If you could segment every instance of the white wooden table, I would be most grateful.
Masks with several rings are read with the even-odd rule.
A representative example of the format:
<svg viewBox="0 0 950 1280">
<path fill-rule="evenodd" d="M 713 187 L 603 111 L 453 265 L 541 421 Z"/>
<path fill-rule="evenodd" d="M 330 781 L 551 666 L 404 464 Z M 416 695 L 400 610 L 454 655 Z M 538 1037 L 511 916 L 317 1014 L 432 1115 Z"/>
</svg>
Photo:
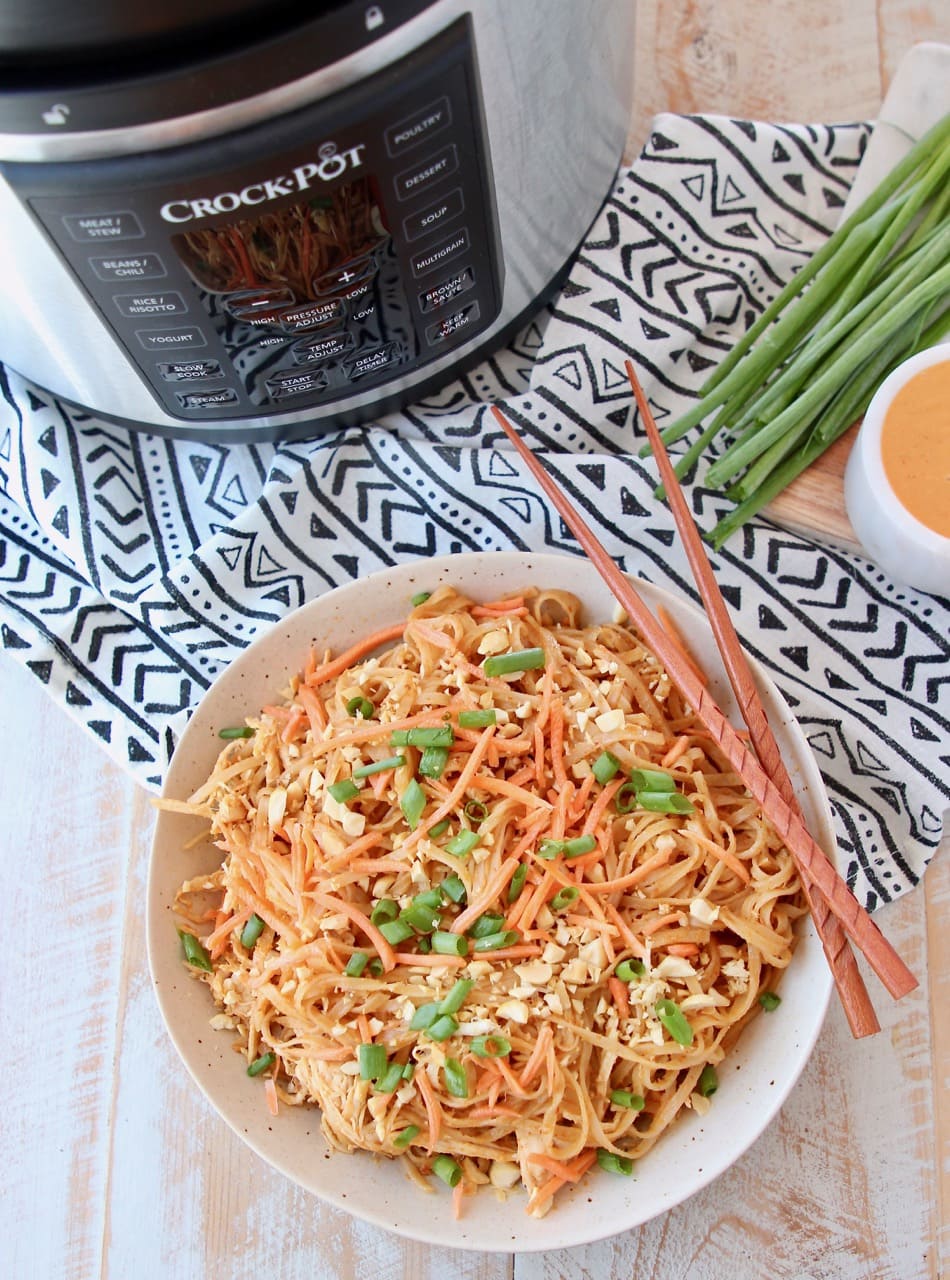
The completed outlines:
<svg viewBox="0 0 950 1280">
<path fill-rule="evenodd" d="M 144 943 L 144 896 L 152 811 L 149 801 L 52 703 L 31 674 L 1 657 L 0 811 L 4 815 L 0 883 L 6 921 L 0 944 L 0 1025 L 4 1030 L 2 1132 L 6 1168 L 0 1191 L 0 1252 L 7 1275 L 52 1280 L 260 1277 L 282 1280 L 375 1277 L 547 1280 L 635 1276 L 639 1280 L 927 1280 L 950 1274 L 950 1034 L 950 848 L 943 848 L 919 889 L 879 913 L 878 921 L 921 979 L 920 989 L 895 1006 L 869 976 L 883 1031 L 856 1044 L 834 1004 L 811 1061 L 777 1121 L 736 1166 L 703 1192 L 643 1228 L 589 1248 L 520 1256 L 455 1253 L 409 1243 L 352 1219 L 296 1189 L 246 1150 L 195 1092 L 164 1031 L 149 982 Z M 948 0 L 806 0 L 750 4 L 739 0 L 641 0 L 638 13 L 637 87 L 629 153 L 635 154 L 655 110 L 721 110 L 760 118 L 813 120 L 873 118 L 898 59 L 919 39 L 950 39 Z"/>
</svg>

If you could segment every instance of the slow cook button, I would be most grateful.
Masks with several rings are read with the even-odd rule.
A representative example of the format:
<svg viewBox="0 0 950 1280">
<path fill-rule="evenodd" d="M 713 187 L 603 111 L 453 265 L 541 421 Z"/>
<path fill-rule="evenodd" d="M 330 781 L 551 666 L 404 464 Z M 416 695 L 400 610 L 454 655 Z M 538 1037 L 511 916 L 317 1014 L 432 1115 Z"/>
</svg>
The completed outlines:
<svg viewBox="0 0 950 1280">
<path fill-rule="evenodd" d="M 438 152 L 417 163 L 413 168 L 402 171 L 393 181 L 398 200 L 406 200 L 458 170 L 458 155 L 456 147 L 452 144 L 448 144 Z"/>
<path fill-rule="evenodd" d="M 429 139 L 451 123 L 451 112 L 448 98 L 443 98 L 427 107 L 419 110 L 386 129 L 385 134 L 386 147 L 391 157 L 395 157 Z"/>
<path fill-rule="evenodd" d="M 304 371 L 285 371 L 267 379 L 265 383 L 268 392 L 274 400 L 278 400 L 300 395 L 321 391 L 328 386 L 328 375 L 324 369 Z"/>
<path fill-rule="evenodd" d="M 467 229 L 463 228 L 437 244 L 415 254 L 412 258 L 412 270 L 415 277 L 420 277 L 440 267 L 469 249 L 469 238 Z"/>
<path fill-rule="evenodd" d="M 303 305 L 284 311 L 281 316 L 281 323 L 284 331 L 291 334 L 325 327 L 341 318 L 343 314 L 343 303 L 338 300 L 328 300 Z"/>
<path fill-rule="evenodd" d="M 141 346 L 148 351 L 163 351 L 181 349 L 199 348 L 207 345 L 206 337 L 198 327 L 185 327 L 144 330 L 136 330 L 136 336 Z"/>
<path fill-rule="evenodd" d="M 121 314 L 130 317 L 136 317 L 185 314 L 189 310 L 181 294 L 174 292 L 145 294 L 115 295 L 113 299 Z"/>
<path fill-rule="evenodd" d="M 477 301 L 473 301 L 466 306 L 442 319 L 436 323 L 427 327 L 426 334 L 429 345 L 435 345 L 446 340 L 463 328 L 475 322 L 479 317 L 479 309 Z"/>
<path fill-rule="evenodd" d="M 385 346 L 363 353 L 356 358 L 344 364 L 344 369 L 348 378 L 354 381 L 385 368 L 395 360 L 395 343 L 390 343 Z"/>
<path fill-rule="evenodd" d="M 219 378 L 225 376 L 218 360 L 178 361 L 158 364 L 158 369 L 163 380 L 174 382 Z"/>
<path fill-rule="evenodd" d="M 321 337 L 311 337 L 297 343 L 293 346 L 291 354 L 295 364 L 302 365 L 331 359 L 351 349 L 355 341 L 353 335 L 344 331 Z"/>
<path fill-rule="evenodd" d="M 473 268 L 465 267 L 448 278 L 422 291 L 418 298 L 420 308 L 424 314 L 440 308 L 456 297 L 472 288 L 475 282 Z"/>
<path fill-rule="evenodd" d="M 144 238 L 144 231 L 137 217 L 131 212 L 123 211 L 108 213 L 64 215 L 63 221 L 70 235 L 78 242 L 98 242 L 140 238 Z"/>
<path fill-rule="evenodd" d="M 186 409 L 208 410 L 230 405 L 237 404 L 239 398 L 237 392 L 229 387 L 213 391 L 199 391 L 176 394 L 181 406 Z"/>
<path fill-rule="evenodd" d="M 403 222 L 404 237 L 410 242 L 424 235 L 438 231 L 442 226 L 461 214 L 465 208 L 462 190 L 457 188 L 420 211 L 407 216 Z"/>
<path fill-rule="evenodd" d="M 98 279 L 108 282 L 141 279 L 157 279 L 167 276 L 166 268 L 159 255 L 152 253 L 90 258 L 90 264 Z"/>
</svg>

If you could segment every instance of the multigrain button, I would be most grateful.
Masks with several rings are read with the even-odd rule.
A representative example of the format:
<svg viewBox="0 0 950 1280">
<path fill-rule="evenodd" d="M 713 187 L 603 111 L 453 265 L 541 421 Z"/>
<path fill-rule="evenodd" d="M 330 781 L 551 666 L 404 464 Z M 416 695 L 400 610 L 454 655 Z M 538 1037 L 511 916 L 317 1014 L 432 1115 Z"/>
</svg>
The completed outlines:
<svg viewBox="0 0 950 1280">
<path fill-rule="evenodd" d="M 402 171 L 393 181 L 398 200 L 408 200 L 435 183 L 447 177 L 458 169 L 458 155 L 456 147 L 449 143 L 438 152 L 420 161 L 412 168 Z"/>
<path fill-rule="evenodd" d="M 156 279 L 165 277 L 167 273 L 165 266 L 160 257 L 153 252 L 129 255 L 115 255 L 107 257 L 93 257 L 88 260 L 98 279 L 108 282 L 141 279 Z"/>
<path fill-rule="evenodd" d="M 144 237 L 144 231 L 138 218 L 132 212 L 122 211 L 107 213 L 64 215 L 63 221 L 70 235 L 78 242 L 93 242 L 114 241 Z"/>
<path fill-rule="evenodd" d="M 297 372 L 293 370 L 281 372 L 266 380 L 265 385 L 272 398 L 278 400 L 321 391 L 328 386 L 328 376 L 325 370 L 317 369 Z"/>
<path fill-rule="evenodd" d="M 451 260 L 468 251 L 469 247 L 469 238 L 467 229 L 463 228 L 436 244 L 412 256 L 412 274 L 419 277 L 441 267 Z"/>
<path fill-rule="evenodd" d="M 197 327 L 185 327 L 144 330 L 136 330 L 136 336 L 141 346 L 147 351 L 159 351 L 198 348 L 207 346 L 207 340 L 203 332 Z"/>
<path fill-rule="evenodd" d="M 425 208 L 406 217 L 403 222 L 404 237 L 409 241 L 415 240 L 424 235 L 436 232 L 443 226 L 462 214 L 464 207 L 464 202 L 462 190 L 458 187 Z"/>
<path fill-rule="evenodd" d="M 386 146 L 390 156 L 395 157 L 429 139 L 451 123 L 451 112 L 448 98 L 443 98 L 429 106 L 413 113 L 387 129 L 385 133 Z"/>
<path fill-rule="evenodd" d="M 113 300 L 122 315 L 136 318 L 148 316 L 174 315 L 187 313 L 188 307 L 183 297 L 177 291 L 145 294 L 116 295 Z"/>
<path fill-rule="evenodd" d="M 461 330 L 474 323 L 479 317 L 479 307 L 475 300 L 465 306 L 441 319 L 436 323 L 427 327 L 426 334 L 427 340 L 430 345 L 435 345 L 448 339 Z"/>
<path fill-rule="evenodd" d="M 238 403 L 239 398 L 237 392 L 229 387 L 213 391 L 199 391 L 184 393 L 176 393 L 178 400 L 183 408 L 188 409 L 209 410 Z"/>
<path fill-rule="evenodd" d="M 422 291 L 417 297 L 421 311 L 425 313 L 439 309 L 473 287 L 475 282 L 474 271 L 469 267 L 465 267 L 446 279 Z"/>
<path fill-rule="evenodd" d="M 218 360 L 207 360 L 181 361 L 159 363 L 158 368 L 161 378 L 165 381 L 177 382 L 185 381 L 215 379 L 225 376 Z"/>
<path fill-rule="evenodd" d="M 354 347 L 355 340 L 352 334 L 343 331 L 320 337 L 311 337 L 294 344 L 290 352 L 295 363 L 300 365 L 329 360 L 338 356 Z"/>
</svg>

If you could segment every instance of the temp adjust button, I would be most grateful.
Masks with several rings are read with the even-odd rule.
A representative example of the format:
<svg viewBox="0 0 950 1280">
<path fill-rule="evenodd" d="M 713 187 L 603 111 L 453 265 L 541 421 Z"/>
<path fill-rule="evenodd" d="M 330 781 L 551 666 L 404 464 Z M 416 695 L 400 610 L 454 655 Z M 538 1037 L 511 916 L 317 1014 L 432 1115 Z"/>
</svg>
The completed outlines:
<svg viewBox="0 0 950 1280">
<path fill-rule="evenodd" d="M 183 297 L 177 292 L 123 295 L 115 295 L 114 301 L 122 315 L 135 318 L 148 316 L 184 314 L 189 310 Z"/>
<path fill-rule="evenodd" d="M 272 399 L 279 400 L 324 390 L 328 384 L 328 376 L 325 370 L 317 369 L 299 372 L 291 370 L 276 374 L 265 381 L 266 388 Z"/>
<path fill-rule="evenodd" d="M 143 238 L 145 233 L 137 216 L 130 211 L 72 215 L 64 215 L 63 220 L 70 235 L 78 242 L 99 242 Z"/>
<path fill-rule="evenodd" d="M 353 335 L 344 331 L 320 337 L 316 336 L 308 338 L 297 343 L 292 347 L 291 352 L 294 363 L 300 365 L 332 359 L 351 349 L 355 342 Z"/>
<path fill-rule="evenodd" d="M 448 339 L 464 328 L 474 323 L 479 317 L 479 307 L 477 301 L 472 301 L 467 305 L 427 327 L 426 334 L 427 340 L 430 345 L 435 345 Z"/>
<path fill-rule="evenodd" d="M 398 200 L 406 200 L 458 170 L 458 153 L 454 144 L 449 144 L 440 151 L 419 162 L 414 168 L 405 170 L 396 176 L 394 184 Z"/>
<path fill-rule="evenodd" d="M 177 392 L 177 398 L 184 409 L 210 410 L 239 403 L 239 398 L 237 393 L 232 387 L 213 391 L 197 391 L 185 393 Z"/>
<path fill-rule="evenodd" d="M 460 215 L 464 209 L 464 201 L 461 189 L 457 188 L 417 213 L 410 214 L 403 222 L 403 229 L 406 240 L 415 240 L 427 234 L 439 231 L 444 225 Z"/>
<path fill-rule="evenodd" d="M 163 380 L 175 382 L 219 378 L 225 376 L 218 360 L 179 361 L 159 364 L 158 369 Z"/>
<path fill-rule="evenodd" d="M 466 266 L 448 278 L 422 291 L 418 298 L 420 309 L 424 314 L 438 309 L 473 287 L 475 282 L 474 271 Z"/>
<path fill-rule="evenodd" d="M 167 271 L 161 259 L 156 253 L 143 253 L 133 255 L 90 258 L 90 265 L 98 278 L 107 282 L 142 279 L 156 279 L 166 277 Z"/>
</svg>

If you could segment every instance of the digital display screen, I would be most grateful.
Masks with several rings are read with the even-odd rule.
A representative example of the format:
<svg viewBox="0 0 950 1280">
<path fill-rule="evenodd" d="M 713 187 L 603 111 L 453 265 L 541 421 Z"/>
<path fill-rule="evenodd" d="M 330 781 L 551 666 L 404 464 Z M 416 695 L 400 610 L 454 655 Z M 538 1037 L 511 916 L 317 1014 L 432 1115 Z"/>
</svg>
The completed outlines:
<svg viewBox="0 0 950 1280">
<path fill-rule="evenodd" d="M 231 294 L 257 291 L 281 295 L 281 300 L 303 302 L 337 292 L 348 283 L 344 276 L 357 274 L 361 265 L 387 241 L 389 235 L 373 178 L 361 177 L 319 195 L 226 224 L 190 228 L 171 237 L 174 249 L 197 285 L 209 294 Z"/>
</svg>

